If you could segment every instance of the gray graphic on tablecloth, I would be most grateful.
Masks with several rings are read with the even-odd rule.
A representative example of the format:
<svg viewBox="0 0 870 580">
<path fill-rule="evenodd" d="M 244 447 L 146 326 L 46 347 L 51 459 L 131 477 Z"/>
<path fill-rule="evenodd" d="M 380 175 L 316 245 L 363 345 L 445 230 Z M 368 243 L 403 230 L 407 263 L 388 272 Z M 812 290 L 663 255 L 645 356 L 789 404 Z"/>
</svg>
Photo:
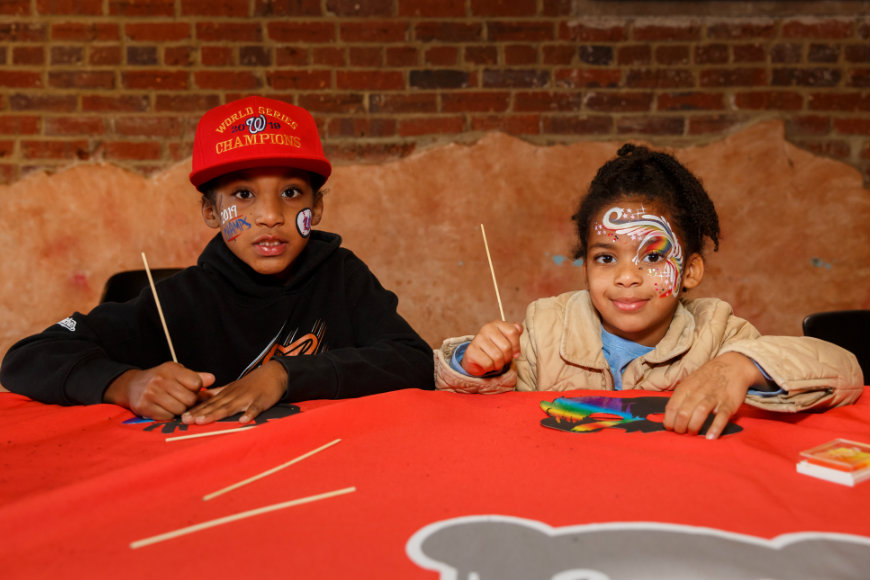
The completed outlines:
<svg viewBox="0 0 870 580">
<path fill-rule="evenodd" d="M 787 534 L 767 539 L 706 528 L 672 524 L 633 522 L 594 524 L 554 528 L 537 521 L 504 516 L 491 515 L 458 518 L 429 524 L 413 535 L 406 547 L 409 556 L 418 566 L 439 572 L 442 580 L 530 579 L 575 580 L 659 579 L 673 580 L 702 578 L 711 580 L 772 579 L 870 579 L 870 538 L 846 534 L 807 532 Z"/>
</svg>

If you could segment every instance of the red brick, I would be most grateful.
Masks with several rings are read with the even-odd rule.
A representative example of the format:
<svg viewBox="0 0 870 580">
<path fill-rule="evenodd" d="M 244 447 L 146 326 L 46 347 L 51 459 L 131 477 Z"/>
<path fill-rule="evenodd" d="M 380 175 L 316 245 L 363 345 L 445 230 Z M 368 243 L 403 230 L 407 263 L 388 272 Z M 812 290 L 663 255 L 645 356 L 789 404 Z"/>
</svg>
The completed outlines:
<svg viewBox="0 0 870 580">
<path fill-rule="evenodd" d="M 14 153 L 15 145 L 15 140 L 0 140 L 0 158 L 10 157 Z"/>
<path fill-rule="evenodd" d="M 0 114 L 0 134 L 15 134 L 19 135 L 30 134 L 35 134 L 39 132 L 41 116 L 31 115 L 12 115 Z"/>
<path fill-rule="evenodd" d="M 32 65 L 39 66 L 45 64 L 45 48 L 42 46 L 12 46 L 12 65 L 25 66 Z"/>
<path fill-rule="evenodd" d="M 465 132 L 465 123 L 464 116 L 460 115 L 444 116 L 418 118 L 402 119 L 399 121 L 398 132 L 399 136 L 406 137 L 441 134 L 457 134 Z"/>
<path fill-rule="evenodd" d="M 846 71 L 847 77 L 846 75 L 845 86 L 860 89 L 865 89 L 870 86 L 870 68 L 862 68 L 858 69 L 853 69 Z"/>
<path fill-rule="evenodd" d="M 767 57 L 767 50 L 763 45 L 757 44 L 738 44 L 732 46 L 733 61 L 736 63 L 764 63 Z"/>
<path fill-rule="evenodd" d="M 542 3 L 541 16 L 558 17 L 565 17 L 573 15 L 573 4 L 572 0 L 543 0 Z"/>
<path fill-rule="evenodd" d="M 392 68 L 401 67 L 411 67 L 419 65 L 419 56 L 417 48 L 413 46 L 389 46 L 385 48 L 385 65 Z"/>
<path fill-rule="evenodd" d="M 714 93 L 684 92 L 682 93 L 665 93 L 657 95 L 656 108 L 659 111 L 680 111 L 703 110 L 721 110 L 725 108 L 724 94 Z"/>
<path fill-rule="evenodd" d="M 280 90 L 319 90 L 332 88 L 332 73 L 328 70 L 281 70 L 268 73 L 268 83 L 273 89 Z"/>
<path fill-rule="evenodd" d="M 252 46 L 243 46 L 239 47 L 239 65 L 245 67 L 268 67 L 272 65 L 271 47 L 258 45 Z"/>
<path fill-rule="evenodd" d="M 810 63 L 834 63 L 838 62 L 841 50 L 841 46 L 826 44 L 812 44 L 808 47 L 807 58 Z"/>
<path fill-rule="evenodd" d="M 771 47 L 770 52 L 770 56 L 771 62 L 785 64 L 789 63 L 793 64 L 801 62 L 803 57 L 803 45 L 799 44 L 776 44 Z"/>
<path fill-rule="evenodd" d="M 364 98 L 360 93 L 343 93 L 315 94 L 307 93 L 299 96 L 298 105 L 308 110 L 316 116 L 317 113 L 330 114 L 366 114 Z"/>
<path fill-rule="evenodd" d="M 328 136 L 362 138 L 371 137 L 375 138 L 392 137 L 396 136 L 397 120 L 390 118 L 366 118 L 354 117 L 352 118 L 334 118 L 329 120 L 326 132 Z"/>
<path fill-rule="evenodd" d="M 275 65 L 279 67 L 295 67 L 306 66 L 309 61 L 309 50 L 303 47 L 295 46 L 289 46 L 283 45 L 275 48 Z"/>
<path fill-rule="evenodd" d="M 179 3 L 182 16 L 226 17 L 239 19 L 251 16 L 249 9 L 249 0 L 185 0 Z"/>
<path fill-rule="evenodd" d="M 482 86 L 490 88 L 529 88 L 542 87 L 549 84 L 550 76 L 548 71 L 533 69 L 484 69 L 482 79 Z"/>
<path fill-rule="evenodd" d="M 278 22 L 268 22 L 266 26 L 267 37 L 276 42 L 315 44 L 318 43 L 330 43 L 336 40 L 336 28 L 332 21 L 280 21 Z"/>
<path fill-rule="evenodd" d="M 104 158 L 111 160 L 131 161 L 144 160 L 153 160 L 160 159 L 161 155 L 161 145 L 159 141 L 151 140 L 146 141 L 108 141 L 103 143 L 102 147 Z"/>
<path fill-rule="evenodd" d="M 148 110 L 150 102 L 147 96 L 126 95 L 116 96 L 88 95 L 82 95 L 82 111 L 87 112 L 144 112 Z"/>
<path fill-rule="evenodd" d="M 409 24 L 405 21 L 365 21 L 361 22 L 344 22 L 339 25 L 340 40 L 347 42 L 384 43 L 406 42 L 409 36 Z"/>
<path fill-rule="evenodd" d="M 786 131 L 788 136 L 820 136 L 827 135 L 831 130 L 832 125 L 830 117 L 817 115 L 801 115 L 790 117 L 786 123 Z"/>
<path fill-rule="evenodd" d="M 852 34 L 852 22 L 843 20 L 829 20 L 819 19 L 814 22 L 809 22 L 806 20 L 795 20 L 783 22 L 781 26 L 781 35 L 785 38 L 831 39 L 840 39 L 849 38 Z"/>
<path fill-rule="evenodd" d="M 36 13 L 42 16 L 65 15 L 88 16 L 98 16 L 102 15 L 102 0 L 35 0 Z"/>
<path fill-rule="evenodd" d="M 844 57 L 847 62 L 865 64 L 870 61 L 870 44 L 864 43 L 860 43 L 858 44 L 849 44 L 844 46 Z"/>
<path fill-rule="evenodd" d="M 648 45 L 620 45 L 617 50 L 617 64 L 625 66 L 651 64 L 651 47 Z"/>
<path fill-rule="evenodd" d="M 375 94 L 370 96 L 370 110 L 374 113 L 402 114 L 413 113 L 432 113 L 437 111 L 438 105 L 438 96 L 434 93 L 430 93 L 421 92 L 417 93 L 393 94 Z"/>
<path fill-rule="evenodd" d="M 182 122 L 175 116 L 126 116 L 117 118 L 114 125 L 118 135 L 129 136 L 175 138 L 182 136 L 184 127 Z"/>
<path fill-rule="evenodd" d="M 688 117 L 687 135 L 714 135 L 729 131 L 735 127 L 746 122 L 747 118 L 740 116 L 722 114 L 724 115 L 694 116 Z"/>
<path fill-rule="evenodd" d="M 326 5 L 326 10 L 340 17 L 389 17 L 394 15 L 393 4 L 393 0 L 327 0 Z"/>
<path fill-rule="evenodd" d="M 259 23 L 254 23 L 234 21 L 230 23 L 197 23 L 195 27 L 196 39 L 201 42 L 260 42 L 263 38 L 263 32 Z"/>
<path fill-rule="evenodd" d="M 657 68 L 659 69 L 633 69 L 628 71 L 626 77 L 625 86 L 633 88 L 663 88 L 667 89 L 682 88 L 690 88 L 695 86 L 695 81 L 694 74 L 691 70 L 683 69 Z"/>
<path fill-rule="evenodd" d="M 6 23 L 0 22 L 0 38 L 4 39 L 4 42 L 12 43 L 27 42 L 44 42 L 47 38 L 47 25 L 40 23 Z"/>
<path fill-rule="evenodd" d="M 175 2 L 172 0 L 149 0 L 144 2 L 140 0 L 109 0 L 109 14 L 114 16 L 137 17 L 174 16 L 175 12 Z"/>
<path fill-rule="evenodd" d="M 142 71 L 131 71 L 123 72 L 121 76 L 123 88 L 127 89 L 142 90 L 185 90 L 190 88 L 189 81 L 189 73 L 185 71 L 146 70 Z"/>
<path fill-rule="evenodd" d="M 799 86 L 822 87 L 833 87 L 839 84 L 841 77 L 840 71 L 836 69 L 819 67 L 821 68 L 807 68 L 803 69 L 791 68 L 773 68 L 770 84 L 774 86 Z"/>
<path fill-rule="evenodd" d="M 131 66 L 139 67 L 146 66 L 156 66 L 159 64 L 158 59 L 158 49 L 156 45 L 135 45 L 126 47 L 126 63 Z"/>
<path fill-rule="evenodd" d="M 455 22 L 424 22 L 414 25 L 414 38 L 420 42 L 476 42 L 482 40 L 483 31 L 481 25 L 477 23 Z"/>
<path fill-rule="evenodd" d="M 59 117 L 53 116 L 45 118 L 45 134 L 48 136 L 71 136 L 75 135 L 79 136 L 83 135 L 90 136 L 95 138 L 103 135 L 106 131 L 106 118 L 98 116 L 84 116 L 78 115 L 73 117 Z"/>
<path fill-rule="evenodd" d="M 656 48 L 654 52 L 655 62 L 659 64 L 668 65 L 687 65 L 690 61 L 690 56 L 689 47 L 684 45 L 673 45 L 669 46 L 661 46 Z"/>
<path fill-rule="evenodd" d="M 379 46 L 353 46 L 348 49 L 348 61 L 350 66 L 360 68 L 377 68 L 381 66 L 383 62 L 382 53 L 382 48 Z"/>
<path fill-rule="evenodd" d="M 847 142 L 832 139 L 828 138 L 821 141 L 817 140 L 801 139 L 792 139 L 791 142 L 800 147 L 808 150 L 818 155 L 831 157 L 841 159 L 846 159 L 850 157 L 851 153 L 851 148 Z"/>
<path fill-rule="evenodd" d="M 232 47 L 221 45 L 207 45 L 201 47 L 200 54 L 201 64 L 206 67 L 225 67 L 234 65 L 234 53 Z"/>
<path fill-rule="evenodd" d="M 504 47 L 504 64 L 507 66 L 515 66 L 534 65 L 538 63 L 538 51 L 536 45 L 519 44 L 521 45 L 508 45 Z"/>
<path fill-rule="evenodd" d="M 470 121 L 471 123 L 470 130 L 475 131 L 485 131 L 487 132 L 498 131 L 514 135 L 536 135 L 541 133 L 541 120 L 539 115 L 535 114 L 520 115 L 510 114 L 486 115 L 476 115 L 471 115 Z"/>
<path fill-rule="evenodd" d="M 439 17 L 466 17 L 465 0 L 398 0 L 398 15 L 402 17 L 416 17 L 428 18 Z"/>
<path fill-rule="evenodd" d="M 794 92 L 774 91 L 757 91 L 753 92 L 739 92 L 735 94 L 734 99 L 735 104 L 739 109 L 760 110 L 788 110 L 797 111 L 803 108 L 804 100 L 802 95 Z"/>
<path fill-rule="evenodd" d="M 191 125 L 195 127 L 201 113 L 222 103 L 219 95 L 198 93 L 193 94 L 189 93 L 182 94 L 165 94 L 157 95 L 153 111 L 160 112 L 193 113 L 198 113 L 193 117 L 194 121 Z"/>
<path fill-rule="evenodd" d="M 649 111 L 653 102 L 652 95 L 647 92 L 612 92 L 603 91 L 599 92 L 591 92 L 587 95 L 585 104 L 587 109 L 595 111 L 632 112 Z"/>
<path fill-rule="evenodd" d="M 711 23 L 707 25 L 707 37 L 714 39 L 724 39 L 728 40 L 747 39 L 770 39 L 775 37 L 776 33 L 776 23 L 772 20 L 766 23 L 736 21 L 732 21 L 716 23 Z"/>
<path fill-rule="evenodd" d="M 99 89 L 110 90 L 115 88 L 116 81 L 114 72 L 110 71 L 95 71 L 91 72 L 81 71 L 65 71 L 61 72 L 49 72 L 48 85 L 53 88 L 70 89 Z"/>
<path fill-rule="evenodd" d="M 508 22 L 496 21 L 487 23 L 487 39 L 492 42 L 507 42 L 511 41 L 524 42 L 542 42 L 551 41 L 556 38 L 556 32 L 554 24 L 549 22 L 529 21 Z"/>
<path fill-rule="evenodd" d="M 83 139 L 75 139 L 71 140 L 22 140 L 20 143 L 21 151 L 21 155 L 28 160 L 39 159 L 63 159 L 67 160 L 80 159 L 88 159 L 90 156 L 88 141 Z"/>
<path fill-rule="evenodd" d="M 495 46 L 489 45 L 473 45 L 464 47 L 464 61 L 469 64 L 476 65 L 494 65 L 498 63 L 498 50 Z"/>
<path fill-rule="evenodd" d="M 189 39 L 192 33 L 191 26 L 187 22 L 164 21 L 151 21 L 147 22 L 129 22 L 124 24 L 124 32 L 128 39 L 137 42 L 175 42 Z"/>
<path fill-rule="evenodd" d="M 808 109 L 818 111 L 824 110 L 848 112 L 866 112 L 870 107 L 870 93 L 832 93 L 827 92 L 811 94 L 808 101 Z"/>
<path fill-rule="evenodd" d="M 615 25 L 608 23 L 603 23 L 602 26 L 597 26 L 586 24 L 576 21 L 572 21 L 569 23 L 564 23 L 560 25 L 559 38 L 576 42 L 614 43 L 623 42 L 627 37 L 626 29 L 624 25 Z"/>
<path fill-rule="evenodd" d="M 696 41 L 700 39 L 701 29 L 699 25 L 695 24 L 677 25 L 645 24 L 644 21 L 637 21 L 631 29 L 631 37 L 633 41 L 646 41 L 651 42 L 664 41 L 668 42 L 687 41 Z"/>
<path fill-rule="evenodd" d="M 565 135 L 607 135 L 613 132 L 613 118 L 608 115 L 545 115 L 542 119 L 542 132 L 546 134 Z"/>
<path fill-rule="evenodd" d="M 294 18 L 302 16 L 318 16 L 323 15 L 320 0 L 255 0 L 254 13 L 254 17 L 265 17 Z"/>
<path fill-rule="evenodd" d="M 8 105 L 10 110 L 15 111 L 40 111 L 41 113 L 48 112 L 71 112 L 76 110 L 77 98 L 73 95 L 65 95 L 45 94 L 40 92 L 31 94 L 13 94 L 8 97 Z"/>
<path fill-rule="evenodd" d="M 163 48 L 163 61 L 166 66 L 175 67 L 190 67 L 194 62 L 195 48 L 188 46 L 168 46 Z"/>
<path fill-rule="evenodd" d="M 254 72 L 237 72 L 221 71 L 217 72 L 205 71 L 199 71 L 194 73 L 194 83 L 197 88 L 209 90 L 237 90 L 242 91 L 259 89 L 264 85 L 259 77 Z"/>
<path fill-rule="evenodd" d="M 694 62 L 701 65 L 720 64 L 724 64 L 728 63 L 729 57 L 729 50 L 728 45 L 722 44 L 709 44 L 705 45 L 699 45 L 694 48 Z"/>
<path fill-rule="evenodd" d="M 343 90 L 369 90 L 373 91 L 382 90 L 400 90 L 405 88 L 404 78 L 401 72 L 376 70 L 344 71 L 336 71 L 336 88 Z"/>
<path fill-rule="evenodd" d="M 458 113 L 465 112 L 485 112 L 490 113 L 507 111 L 510 103 L 510 93 L 505 91 L 493 92 L 472 92 L 459 91 L 443 94 L 441 98 L 442 104 L 442 111 Z"/>
<path fill-rule="evenodd" d="M 544 112 L 558 112 L 574 111 L 578 110 L 582 107 L 583 97 L 582 93 L 575 91 L 566 92 L 546 91 L 516 91 L 514 95 L 514 101 L 513 110 L 520 112 L 529 112 L 533 111 Z"/>
<path fill-rule="evenodd" d="M 763 86 L 767 84 L 767 73 L 765 69 L 761 68 L 740 68 L 736 69 L 708 69 L 700 71 L 699 84 L 703 87 L 732 87 L 755 86 Z"/>
<path fill-rule="evenodd" d="M 29 88 L 36 89 L 43 88 L 42 74 L 37 71 L 11 70 L 6 70 L 0 77 L 0 87 L 13 88 Z"/>
<path fill-rule="evenodd" d="M 52 46 L 50 49 L 50 62 L 52 66 L 75 65 L 79 65 L 83 63 L 84 57 L 84 47 L 80 46 Z"/>
<path fill-rule="evenodd" d="M 669 117 L 657 116 L 653 117 L 646 115 L 639 116 L 635 115 L 621 117 L 616 120 L 616 133 L 621 135 L 630 134 L 659 135 L 683 135 L 685 128 L 685 120 L 681 117 Z"/>
<path fill-rule="evenodd" d="M 118 45 L 113 45 L 109 46 L 90 46 L 89 53 L 88 63 L 93 66 L 117 66 L 121 64 L 122 58 L 121 47 Z"/>
<path fill-rule="evenodd" d="M 8 0 L 0 3 L 0 15 L 5 16 L 25 16 L 30 14 L 31 6 L 31 2 L 27 0 Z"/>
<path fill-rule="evenodd" d="M 513 16 L 534 16 L 537 12 L 537 0 L 469 0 L 471 15 L 478 16 L 498 18 Z"/>
<path fill-rule="evenodd" d="M 52 42 L 68 41 L 73 42 L 92 42 L 97 41 L 102 42 L 119 41 L 121 36 L 119 25 L 115 23 L 97 23 L 93 24 L 75 23 L 66 22 L 51 25 L 51 34 Z"/>
<path fill-rule="evenodd" d="M 456 66 L 458 63 L 459 49 L 456 45 L 445 46 L 437 45 L 426 49 L 424 57 L 424 61 L 426 65 L 437 66 Z"/>
<path fill-rule="evenodd" d="M 542 60 L 543 64 L 556 65 L 572 65 L 576 50 L 574 46 L 558 44 L 542 46 Z"/>
<path fill-rule="evenodd" d="M 328 46 L 326 47 L 315 47 L 311 49 L 312 55 L 312 63 L 315 65 L 339 67 L 344 67 L 346 64 L 345 49 L 337 47 Z"/>
<path fill-rule="evenodd" d="M 600 69 L 589 68 L 585 69 L 559 69 L 554 72 L 554 80 L 557 86 L 569 88 L 615 88 L 620 86 L 622 81 L 622 72 L 617 69 Z"/>
</svg>

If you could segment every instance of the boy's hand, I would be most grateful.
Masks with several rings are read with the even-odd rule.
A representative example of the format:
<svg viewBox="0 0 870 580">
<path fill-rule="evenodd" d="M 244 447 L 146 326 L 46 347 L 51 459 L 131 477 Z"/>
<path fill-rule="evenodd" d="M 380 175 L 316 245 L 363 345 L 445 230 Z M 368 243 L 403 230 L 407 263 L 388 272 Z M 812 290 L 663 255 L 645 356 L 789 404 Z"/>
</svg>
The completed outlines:
<svg viewBox="0 0 870 580">
<path fill-rule="evenodd" d="M 666 429 L 679 433 L 697 434 L 711 412 L 716 414 L 706 434 L 707 439 L 718 438 L 730 419 L 744 401 L 749 388 L 754 385 L 763 385 L 767 383 L 763 375 L 750 358 L 738 353 L 730 352 L 721 355 L 706 363 L 678 384 L 666 407 L 663 423 Z"/>
<path fill-rule="evenodd" d="M 133 369 L 124 372 L 111 383 L 103 395 L 104 402 L 117 404 L 128 408 L 139 416 L 159 420 L 169 420 L 182 413 L 197 402 L 197 394 L 201 388 L 210 386 L 216 378 L 210 373 L 201 373 L 190 370 L 175 362 L 167 362 L 155 367 L 143 370 Z"/>
<path fill-rule="evenodd" d="M 286 390 L 287 380 L 287 373 L 283 366 L 276 361 L 270 361 L 240 379 L 217 389 L 213 389 L 205 393 L 206 400 L 182 415 L 182 421 L 186 424 L 205 424 L 222 419 L 235 413 L 244 412 L 238 422 L 245 423 L 253 421 L 259 414 L 275 405 L 281 398 Z"/>
<path fill-rule="evenodd" d="M 473 339 L 466 349 L 461 362 L 463 368 L 470 374 L 474 376 L 481 376 L 493 371 L 499 371 L 520 354 L 520 347 L 519 338 L 523 330 L 523 325 L 501 321 L 494 321 L 484 325 Z"/>
</svg>

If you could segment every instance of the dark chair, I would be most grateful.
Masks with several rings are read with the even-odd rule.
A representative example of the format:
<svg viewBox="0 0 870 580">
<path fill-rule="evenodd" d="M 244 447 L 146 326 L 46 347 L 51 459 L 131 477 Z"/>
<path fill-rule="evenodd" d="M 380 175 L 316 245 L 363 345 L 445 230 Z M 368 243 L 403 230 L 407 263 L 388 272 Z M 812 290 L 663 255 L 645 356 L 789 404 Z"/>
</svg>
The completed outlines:
<svg viewBox="0 0 870 580">
<path fill-rule="evenodd" d="M 143 288 L 149 287 L 149 283 L 146 271 L 143 269 L 120 272 L 113 275 L 106 282 L 100 302 L 124 302 L 138 296 Z M 159 269 L 151 269 L 151 273 L 155 283 L 174 274 L 181 270 L 178 268 L 161 268 Z"/>
<path fill-rule="evenodd" d="M 870 310 L 844 310 L 814 313 L 803 319 L 803 335 L 819 338 L 838 345 L 854 353 L 857 358 L 863 372 L 866 385 L 870 379 L 870 325 Z"/>
</svg>

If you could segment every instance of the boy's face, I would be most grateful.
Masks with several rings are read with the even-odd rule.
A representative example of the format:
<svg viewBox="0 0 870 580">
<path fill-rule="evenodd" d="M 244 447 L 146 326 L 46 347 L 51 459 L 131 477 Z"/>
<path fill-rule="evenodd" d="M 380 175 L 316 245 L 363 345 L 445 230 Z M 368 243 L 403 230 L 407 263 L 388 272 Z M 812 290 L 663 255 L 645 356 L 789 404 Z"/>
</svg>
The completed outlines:
<svg viewBox="0 0 870 580">
<path fill-rule="evenodd" d="M 590 232 L 584 266 L 590 296 L 606 330 L 628 340 L 648 346 L 655 346 L 665 335 L 678 304 L 678 295 L 681 287 L 690 288 L 697 286 L 703 274 L 703 262 L 700 255 L 684 256 L 678 237 L 671 227 L 667 214 L 654 204 L 626 200 L 605 208 L 595 216 Z"/>
<path fill-rule="evenodd" d="M 320 223 L 323 208 L 322 197 L 315 200 L 308 172 L 292 168 L 275 167 L 244 170 L 228 174 L 218 179 L 213 193 L 214 204 L 204 201 L 202 211 L 206 224 L 213 228 L 220 228 L 223 238 L 230 251 L 260 274 L 284 277 L 307 243 L 311 227 Z"/>
</svg>

